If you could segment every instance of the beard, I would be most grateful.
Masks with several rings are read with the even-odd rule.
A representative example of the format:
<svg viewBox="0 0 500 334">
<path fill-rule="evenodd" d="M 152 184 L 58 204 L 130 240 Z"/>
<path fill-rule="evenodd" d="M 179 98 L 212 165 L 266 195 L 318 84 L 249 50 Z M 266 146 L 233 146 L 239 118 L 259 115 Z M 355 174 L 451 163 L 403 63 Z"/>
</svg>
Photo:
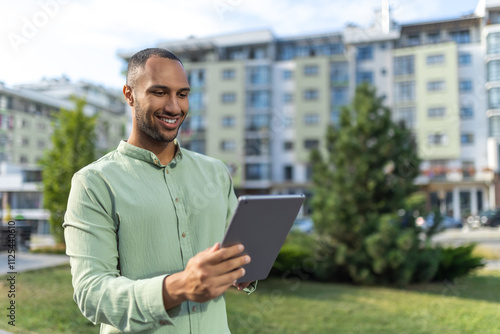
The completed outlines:
<svg viewBox="0 0 500 334">
<path fill-rule="evenodd" d="M 135 117 L 138 127 L 142 133 L 146 135 L 150 140 L 163 143 L 169 143 L 173 141 L 177 137 L 181 122 L 173 134 L 169 135 L 165 134 L 161 132 L 160 128 L 154 126 L 152 120 L 148 119 L 147 116 L 149 113 L 154 114 L 148 110 L 143 110 L 140 104 L 136 98 L 135 109 Z"/>
</svg>

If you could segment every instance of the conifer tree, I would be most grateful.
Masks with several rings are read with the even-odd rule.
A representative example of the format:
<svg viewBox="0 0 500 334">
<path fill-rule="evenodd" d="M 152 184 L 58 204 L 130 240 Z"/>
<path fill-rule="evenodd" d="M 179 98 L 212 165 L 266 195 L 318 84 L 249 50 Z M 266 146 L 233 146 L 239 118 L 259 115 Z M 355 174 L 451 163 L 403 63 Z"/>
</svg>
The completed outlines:
<svg viewBox="0 0 500 334">
<path fill-rule="evenodd" d="M 329 272 L 335 275 L 346 276 L 354 282 L 366 284 L 383 283 L 394 283 L 405 284 L 413 278 L 419 263 L 418 232 L 406 211 L 410 211 L 406 200 L 416 189 L 413 181 L 419 173 L 419 160 L 414 139 L 410 131 L 403 125 L 392 122 L 390 110 L 383 105 L 383 98 L 377 97 L 375 89 L 364 83 L 357 88 L 351 105 L 343 108 L 338 126 L 329 126 L 326 138 L 326 148 L 323 152 L 313 151 L 311 155 L 313 170 L 314 195 L 312 200 L 313 210 L 312 216 L 317 232 L 321 235 L 328 237 L 333 248 Z M 421 280 L 431 279 L 437 263 L 428 272 Z"/>
</svg>

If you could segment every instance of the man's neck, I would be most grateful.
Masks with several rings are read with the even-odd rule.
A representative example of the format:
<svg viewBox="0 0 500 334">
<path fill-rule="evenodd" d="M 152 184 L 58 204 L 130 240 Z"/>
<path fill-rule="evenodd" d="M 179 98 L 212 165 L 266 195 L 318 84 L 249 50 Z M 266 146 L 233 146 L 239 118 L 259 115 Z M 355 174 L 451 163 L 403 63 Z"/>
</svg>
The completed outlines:
<svg viewBox="0 0 500 334">
<path fill-rule="evenodd" d="M 175 144 L 175 140 L 170 142 L 160 142 L 152 140 L 136 138 L 138 137 L 131 135 L 127 142 L 132 145 L 148 150 L 155 154 L 163 165 L 168 165 L 172 160 L 177 152 L 177 145 Z"/>
</svg>

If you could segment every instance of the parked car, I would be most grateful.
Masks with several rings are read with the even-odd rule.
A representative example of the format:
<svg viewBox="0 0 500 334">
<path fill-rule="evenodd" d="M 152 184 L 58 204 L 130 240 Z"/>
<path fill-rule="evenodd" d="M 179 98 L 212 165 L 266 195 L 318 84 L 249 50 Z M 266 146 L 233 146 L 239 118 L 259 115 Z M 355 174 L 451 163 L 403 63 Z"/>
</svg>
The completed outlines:
<svg viewBox="0 0 500 334">
<path fill-rule="evenodd" d="M 462 223 L 458 220 L 454 219 L 453 217 L 447 216 L 442 216 L 442 219 L 441 224 L 438 229 L 439 230 L 449 229 L 452 228 L 460 228 L 462 227 Z M 422 228 L 422 229 L 426 230 L 433 226 L 434 224 L 434 213 L 430 213 L 427 217 L 418 217 L 416 220 L 416 224 Z"/>
<path fill-rule="evenodd" d="M 471 228 L 478 228 L 486 226 L 490 226 L 495 227 L 500 225 L 500 208 L 495 209 L 485 210 L 476 215 L 472 215 L 466 218 L 467 225 Z"/>
<path fill-rule="evenodd" d="M 301 217 L 303 218 L 298 218 L 295 220 L 291 229 L 293 231 L 300 231 L 304 233 L 308 233 L 308 234 L 313 232 L 314 225 L 312 219 L 308 217 Z"/>
<path fill-rule="evenodd" d="M 498 227 L 500 224 L 500 209 L 495 209 L 497 210 L 489 210 L 494 212 L 486 218 L 486 222 L 483 224 L 486 226 L 494 227 Z"/>
</svg>

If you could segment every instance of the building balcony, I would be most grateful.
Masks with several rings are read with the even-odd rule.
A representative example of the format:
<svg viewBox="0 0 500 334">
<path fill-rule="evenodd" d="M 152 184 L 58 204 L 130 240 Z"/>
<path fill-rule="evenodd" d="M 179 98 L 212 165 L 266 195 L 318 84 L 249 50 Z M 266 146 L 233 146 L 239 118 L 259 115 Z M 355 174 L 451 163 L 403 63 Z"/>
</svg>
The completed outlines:
<svg viewBox="0 0 500 334">
<path fill-rule="evenodd" d="M 422 170 L 416 181 L 417 184 L 426 184 L 436 182 L 438 183 L 443 182 L 455 183 L 462 182 L 492 182 L 494 177 L 494 172 L 488 168 L 484 168 L 480 170 L 476 170 L 475 168 L 462 169 L 458 168 L 437 168 L 432 169 Z"/>
</svg>

